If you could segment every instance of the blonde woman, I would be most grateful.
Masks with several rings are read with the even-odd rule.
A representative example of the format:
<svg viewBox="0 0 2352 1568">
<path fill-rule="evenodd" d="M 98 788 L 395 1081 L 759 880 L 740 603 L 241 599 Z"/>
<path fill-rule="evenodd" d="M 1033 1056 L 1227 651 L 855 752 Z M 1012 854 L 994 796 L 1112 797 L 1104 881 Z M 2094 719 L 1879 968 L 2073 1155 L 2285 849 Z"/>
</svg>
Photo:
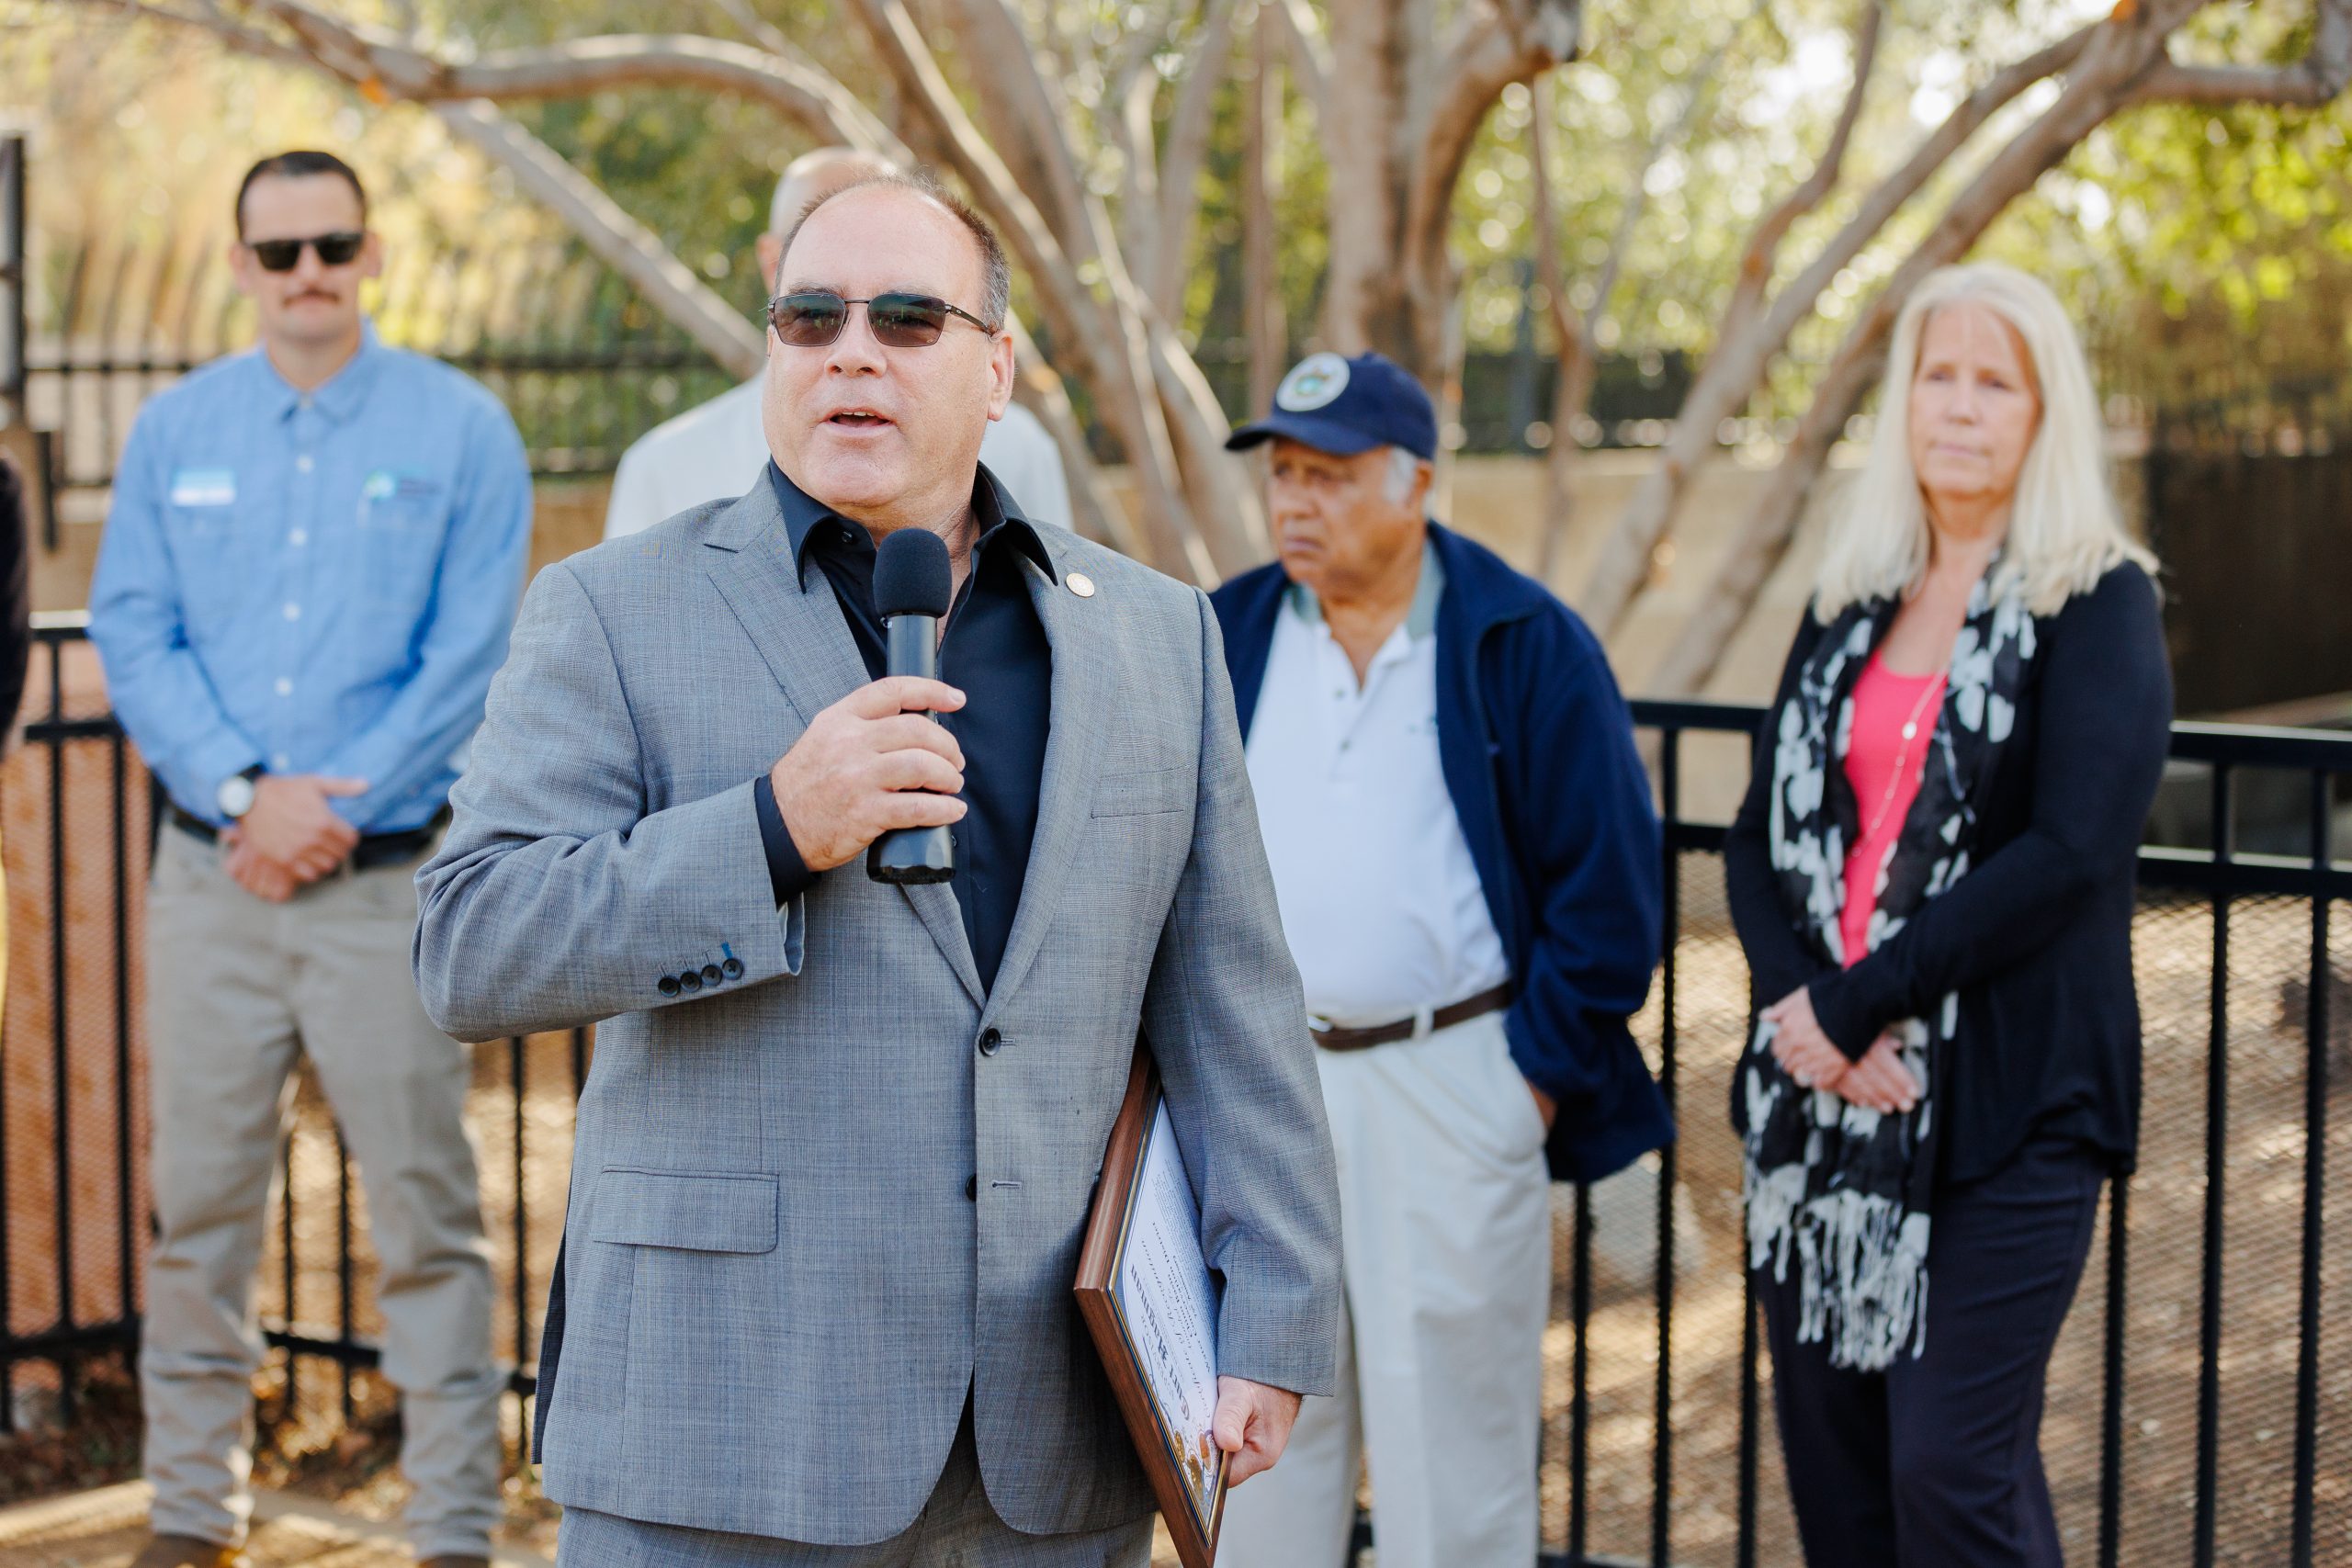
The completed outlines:
<svg viewBox="0 0 2352 1568">
<path fill-rule="evenodd" d="M 1873 445 L 1829 545 L 1725 851 L 1731 908 L 1752 975 L 1760 1023 L 1735 1081 L 1733 1116 L 1746 1141 L 1748 1258 L 1765 1303 L 1778 1416 L 1801 1537 L 1812 1568 L 2061 1563 L 2037 1439 L 2046 1362 L 2082 1271 L 2102 1181 L 2132 1160 L 2140 1089 L 2140 1037 L 2130 949 L 2136 846 L 2165 753 L 2172 695 L 2149 555 L 2125 534 L 2104 480 L 2100 418 L 2083 353 L 2058 301 L 2041 283 L 2005 266 L 1970 265 L 1932 274 L 1898 318 Z"/>
</svg>

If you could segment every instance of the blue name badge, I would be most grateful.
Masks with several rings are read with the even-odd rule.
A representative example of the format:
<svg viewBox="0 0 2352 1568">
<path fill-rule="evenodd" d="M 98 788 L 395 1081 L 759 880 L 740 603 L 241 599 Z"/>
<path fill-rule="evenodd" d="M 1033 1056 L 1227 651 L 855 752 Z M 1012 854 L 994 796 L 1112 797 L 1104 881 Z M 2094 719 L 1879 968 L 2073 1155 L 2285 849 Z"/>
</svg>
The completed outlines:
<svg viewBox="0 0 2352 1568">
<path fill-rule="evenodd" d="M 189 468 L 177 469 L 172 479 L 169 498 L 173 505 L 201 507 L 233 505 L 236 496 L 234 471 L 227 468 Z"/>
</svg>

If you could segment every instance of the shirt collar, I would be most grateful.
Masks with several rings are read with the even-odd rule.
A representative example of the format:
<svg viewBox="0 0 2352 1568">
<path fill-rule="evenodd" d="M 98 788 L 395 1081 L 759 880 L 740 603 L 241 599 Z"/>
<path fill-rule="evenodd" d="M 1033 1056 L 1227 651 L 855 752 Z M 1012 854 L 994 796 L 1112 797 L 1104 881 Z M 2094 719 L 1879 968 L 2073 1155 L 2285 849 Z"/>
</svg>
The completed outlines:
<svg viewBox="0 0 2352 1568">
<path fill-rule="evenodd" d="M 1433 635 L 1445 585 L 1445 575 L 1432 539 L 1425 539 L 1421 567 L 1414 595 L 1402 627 L 1408 638 L 1418 641 Z M 1319 603 L 1311 589 L 1293 581 L 1285 591 L 1285 601 L 1292 612 L 1308 627 L 1321 626 L 1323 619 Z"/>
<path fill-rule="evenodd" d="M 253 353 L 269 391 L 266 408 L 274 417 L 283 419 L 303 405 L 314 408 L 336 423 L 345 423 L 360 411 L 386 355 L 371 321 L 363 318 L 360 345 L 351 359 L 325 382 L 305 394 L 285 380 L 263 346 L 256 345 Z"/>
<path fill-rule="evenodd" d="M 975 553 L 989 545 L 1001 534 L 1035 563 L 1050 581 L 1059 582 L 1057 572 L 1039 532 L 983 464 L 978 469 L 971 500 L 980 525 Z M 830 524 L 851 531 L 853 540 L 866 536 L 863 528 L 808 494 L 785 474 L 772 457 L 767 468 L 768 479 L 785 520 L 797 575 L 806 588 L 806 557 L 810 543 L 822 536 L 821 525 Z"/>
</svg>

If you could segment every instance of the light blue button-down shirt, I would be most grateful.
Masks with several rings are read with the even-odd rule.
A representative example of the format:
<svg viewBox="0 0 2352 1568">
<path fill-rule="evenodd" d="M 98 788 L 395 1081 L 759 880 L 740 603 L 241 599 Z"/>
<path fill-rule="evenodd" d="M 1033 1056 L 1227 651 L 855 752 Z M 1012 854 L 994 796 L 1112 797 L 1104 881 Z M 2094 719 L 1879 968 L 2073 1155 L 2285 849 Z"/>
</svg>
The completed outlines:
<svg viewBox="0 0 2352 1568">
<path fill-rule="evenodd" d="M 153 399 L 141 409 L 119 470 L 93 587 L 90 626 L 120 722 L 182 809 L 219 824 L 218 787 L 247 768 L 364 779 L 368 792 L 333 804 L 363 834 L 407 830 L 430 821 L 444 804 L 504 651 L 526 568 L 533 510 L 527 460 L 511 418 L 484 387 L 441 363 L 379 344 L 370 327 L 356 357 L 314 392 L 298 393 L 257 349 L 220 359 Z"/>
</svg>

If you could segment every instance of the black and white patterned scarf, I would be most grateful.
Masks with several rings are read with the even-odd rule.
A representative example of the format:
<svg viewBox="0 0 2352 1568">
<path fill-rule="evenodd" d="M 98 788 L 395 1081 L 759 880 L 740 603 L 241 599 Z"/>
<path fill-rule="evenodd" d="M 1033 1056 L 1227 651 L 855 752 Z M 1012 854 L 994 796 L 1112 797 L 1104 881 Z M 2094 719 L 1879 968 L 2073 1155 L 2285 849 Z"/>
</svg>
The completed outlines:
<svg viewBox="0 0 2352 1568">
<path fill-rule="evenodd" d="M 1747 1116 L 1745 1189 L 1750 1267 L 1783 1283 L 1798 1270 L 1800 1342 L 1827 1342 L 1831 1365 L 1874 1371 L 1924 1348 L 1937 1069 L 1952 1046 L 1961 1016 L 1956 994 L 1945 996 L 1929 1019 L 1903 1020 L 1887 1029 L 1923 1090 L 1911 1112 L 1887 1116 L 1795 1083 L 1770 1054 L 1776 1026 L 1761 1021 L 1740 1068 Z M 1956 883 L 1972 867 L 1978 819 L 1972 802 L 2013 728 L 2018 695 L 2036 646 L 2035 626 L 2014 590 L 1994 596 L 1996 562 L 1973 590 L 1926 757 L 1922 784 L 1879 879 L 1866 940 L 1871 950 L 1894 937 L 1922 905 Z M 1776 712 L 1769 848 L 1785 904 L 1796 916 L 1801 935 L 1822 964 L 1842 967 L 1846 861 L 1860 829 L 1858 805 L 1844 771 L 1853 720 L 1852 688 L 1897 608 L 1881 600 L 1850 606 L 1825 631 L 1789 698 Z"/>
</svg>

